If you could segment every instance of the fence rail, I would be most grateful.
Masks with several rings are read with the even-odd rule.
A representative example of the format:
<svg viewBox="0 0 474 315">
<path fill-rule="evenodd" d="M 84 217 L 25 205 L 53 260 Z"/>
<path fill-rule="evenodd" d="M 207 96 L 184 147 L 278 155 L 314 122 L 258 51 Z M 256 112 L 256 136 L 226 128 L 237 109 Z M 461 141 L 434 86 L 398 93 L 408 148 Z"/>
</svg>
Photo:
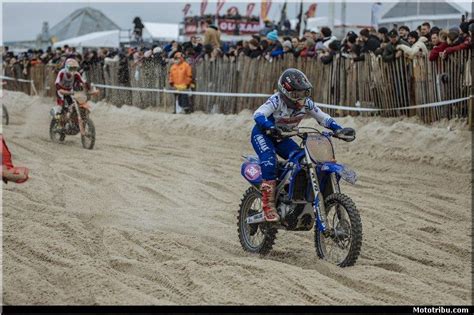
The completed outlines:
<svg viewBox="0 0 474 315">
<path fill-rule="evenodd" d="M 283 70 L 290 67 L 298 68 L 305 72 L 314 86 L 313 99 L 318 102 L 337 105 L 369 107 L 380 109 L 388 109 L 413 105 L 437 102 L 469 96 L 472 88 L 471 65 L 471 50 L 464 50 L 451 55 L 445 60 L 430 62 L 426 56 L 419 56 L 412 60 L 401 58 L 389 63 L 384 62 L 372 54 L 366 56 L 364 61 L 354 62 L 350 59 L 336 57 L 331 64 L 326 65 L 313 59 L 296 58 L 289 56 L 282 59 L 275 59 L 271 62 L 243 57 L 233 61 L 223 59 L 202 61 L 193 66 L 193 73 L 196 83 L 196 91 L 240 93 L 274 93 L 277 79 Z M 167 89 L 167 74 L 170 68 L 159 64 L 150 58 L 137 66 L 108 62 L 104 65 L 92 65 L 85 75 L 89 82 L 116 86 Z M 174 95 L 158 92 L 105 89 L 100 97 L 106 101 L 119 106 L 128 104 L 142 108 L 152 106 L 161 108 L 166 111 L 171 111 L 175 100 Z M 264 99 L 258 98 L 193 95 L 194 108 L 208 113 L 221 113 L 230 114 L 237 113 L 244 109 L 256 109 Z M 416 115 L 423 121 L 428 123 L 445 118 L 466 117 L 471 114 L 469 100 L 446 106 L 428 108 L 384 111 L 376 114 L 384 116 Z M 35 65 L 25 74 L 19 65 L 5 67 L 5 75 L 17 78 L 32 79 L 37 91 L 45 96 L 54 96 L 55 69 L 47 65 Z M 6 88 L 32 94 L 31 85 L 14 81 L 8 81 Z M 374 113 L 361 113 L 329 109 L 330 115 L 374 115 Z"/>
</svg>

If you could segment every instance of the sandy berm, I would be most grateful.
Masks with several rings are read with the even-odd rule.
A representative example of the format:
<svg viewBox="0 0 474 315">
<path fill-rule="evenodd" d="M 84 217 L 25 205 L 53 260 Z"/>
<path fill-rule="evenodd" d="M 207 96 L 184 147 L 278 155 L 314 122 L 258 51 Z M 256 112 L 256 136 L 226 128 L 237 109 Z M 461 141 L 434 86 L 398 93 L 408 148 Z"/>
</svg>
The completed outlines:
<svg viewBox="0 0 474 315">
<path fill-rule="evenodd" d="M 240 199 L 248 185 L 240 174 L 241 154 L 254 153 L 248 139 L 253 122 L 250 110 L 236 115 L 205 114 L 177 115 L 125 106 L 121 108 L 99 102 L 91 115 L 97 130 L 96 146 L 93 151 L 82 149 L 79 136 L 67 137 L 64 144 L 52 144 L 48 132 L 52 100 L 7 91 L 2 99 L 10 113 L 10 125 L 2 128 L 16 164 L 30 167 L 31 178 L 26 184 L 3 184 L 3 304 L 10 304 L 378 304 L 471 304 L 471 135 L 462 122 L 454 120 L 426 126 L 411 118 L 339 118 L 340 124 L 357 129 L 357 139 L 352 144 L 336 140 L 336 158 L 358 172 L 359 179 L 355 187 L 343 182 L 341 189 L 353 198 L 361 214 L 364 234 L 361 256 L 354 267 L 340 268 L 317 258 L 313 242 L 313 232 L 280 232 L 272 253 L 263 258 L 243 252 L 238 240 L 236 218 Z M 303 125 L 314 125 L 315 121 L 305 120 Z"/>
</svg>

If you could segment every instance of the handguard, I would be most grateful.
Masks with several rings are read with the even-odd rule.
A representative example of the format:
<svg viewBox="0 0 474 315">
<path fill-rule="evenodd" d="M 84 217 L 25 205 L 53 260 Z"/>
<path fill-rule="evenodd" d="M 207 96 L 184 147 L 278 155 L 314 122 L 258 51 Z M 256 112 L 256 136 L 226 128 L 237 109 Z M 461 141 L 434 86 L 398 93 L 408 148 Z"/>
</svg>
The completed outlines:
<svg viewBox="0 0 474 315">
<path fill-rule="evenodd" d="M 347 142 L 351 142 L 351 141 L 355 140 L 355 130 L 352 128 L 343 128 L 334 132 L 334 137 L 343 140 Z"/>
</svg>

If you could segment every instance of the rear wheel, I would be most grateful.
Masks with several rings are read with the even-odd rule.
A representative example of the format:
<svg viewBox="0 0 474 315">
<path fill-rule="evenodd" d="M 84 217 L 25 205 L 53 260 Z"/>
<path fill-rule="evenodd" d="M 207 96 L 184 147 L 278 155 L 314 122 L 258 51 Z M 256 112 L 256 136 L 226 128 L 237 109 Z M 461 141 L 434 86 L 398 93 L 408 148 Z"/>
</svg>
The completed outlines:
<svg viewBox="0 0 474 315">
<path fill-rule="evenodd" d="M 264 222 L 255 224 L 247 224 L 246 219 L 251 216 L 263 211 L 262 205 L 261 194 L 258 190 L 251 186 L 245 193 L 241 201 L 240 208 L 238 212 L 238 234 L 241 245 L 244 250 L 253 253 L 258 253 L 264 255 L 270 252 L 274 244 L 278 230 L 273 227 L 271 223 Z"/>
<path fill-rule="evenodd" d="M 59 125 L 59 121 L 57 119 L 53 118 L 51 121 L 50 126 L 50 131 L 49 129 L 51 141 L 52 140 L 55 143 L 59 143 L 64 141 L 66 135 L 65 134 L 62 127 Z"/>
<path fill-rule="evenodd" d="M 346 195 L 339 193 L 333 193 L 325 199 L 326 219 L 327 228 L 330 232 L 328 236 L 323 235 L 315 226 L 315 244 L 317 255 L 321 258 L 331 262 L 341 267 L 345 267 L 354 265 L 360 253 L 362 241 L 362 225 L 359 213 L 353 201 Z"/>
<path fill-rule="evenodd" d="M 95 127 L 91 119 L 87 118 L 84 122 L 84 135 L 81 135 L 81 139 L 83 148 L 91 150 L 94 147 L 95 143 Z"/>
<path fill-rule="evenodd" d="M 9 115 L 7 109 L 3 104 L 2 107 L 2 111 L 3 109 L 2 116 L 2 121 L 3 125 L 8 125 L 9 123 Z"/>
</svg>

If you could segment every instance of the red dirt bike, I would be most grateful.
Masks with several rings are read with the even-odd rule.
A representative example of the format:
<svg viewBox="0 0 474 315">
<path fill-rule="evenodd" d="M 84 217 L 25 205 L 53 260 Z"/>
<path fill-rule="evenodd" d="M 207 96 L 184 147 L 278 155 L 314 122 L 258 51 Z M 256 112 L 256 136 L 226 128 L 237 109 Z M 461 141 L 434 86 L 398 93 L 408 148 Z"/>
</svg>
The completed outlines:
<svg viewBox="0 0 474 315">
<path fill-rule="evenodd" d="M 96 136 L 94 123 L 90 118 L 91 107 L 87 101 L 87 97 L 84 93 L 76 92 L 71 95 L 72 103 L 68 106 L 63 108 L 62 113 L 53 115 L 50 125 L 50 137 L 53 142 L 60 143 L 65 140 L 66 135 L 74 136 L 80 133 L 83 148 L 91 150 L 95 144 L 95 136 Z"/>
</svg>

